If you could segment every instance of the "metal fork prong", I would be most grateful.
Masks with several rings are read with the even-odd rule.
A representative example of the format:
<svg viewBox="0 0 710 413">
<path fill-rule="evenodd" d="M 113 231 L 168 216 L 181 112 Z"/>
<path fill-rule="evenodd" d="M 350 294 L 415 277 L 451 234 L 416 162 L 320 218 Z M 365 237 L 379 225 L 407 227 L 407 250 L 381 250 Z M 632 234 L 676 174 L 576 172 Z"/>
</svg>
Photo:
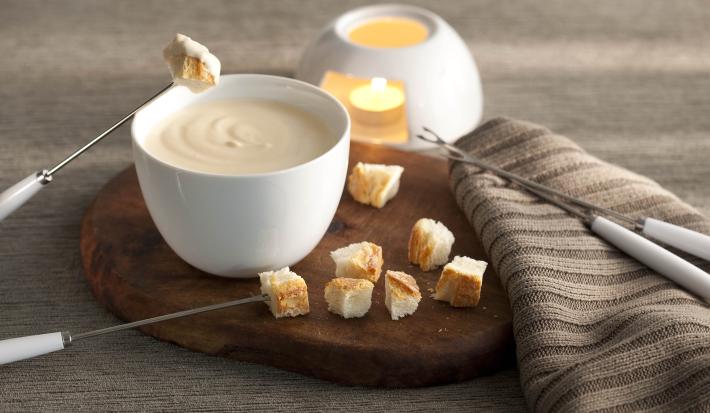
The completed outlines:
<svg viewBox="0 0 710 413">
<path fill-rule="evenodd" d="M 467 156 L 467 154 L 462 150 L 461 149 L 447 143 L 443 143 L 439 147 L 446 149 L 451 156 L 455 159 L 453 160 L 465 160 Z"/>
<path fill-rule="evenodd" d="M 441 142 L 425 137 L 419 133 L 415 136 L 425 141 L 436 145 L 440 148 L 448 152 L 448 157 L 445 153 L 444 156 L 454 160 L 462 160 L 465 158 L 465 154 L 457 148 L 447 144 L 445 142 Z"/>
<path fill-rule="evenodd" d="M 526 188 L 544 192 L 555 196 L 590 211 L 597 211 L 614 217 L 622 221 L 629 223 L 639 230 L 643 226 L 638 221 L 608 208 L 601 207 L 581 199 L 573 197 L 553 188 L 543 185 L 507 171 L 501 168 L 483 161 L 469 154 L 457 147 L 445 142 L 435 142 L 439 147 L 447 150 L 447 153 L 442 155 L 448 158 L 456 161 L 460 161 L 471 164 L 514 182 Z M 432 141 L 425 139 L 430 142 Z"/>
<path fill-rule="evenodd" d="M 448 157 L 455 160 L 461 160 L 465 159 L 465 153 L 459 149 L 449 144 L 434 132 L 427 128 L 423 127 L 424 130 L 433 135 L 436 139 L 432 139 L 421 134 L 414 135 L 417 137 L 429 143 L 435 144 L 448 152 Z"/>
<path fill-rule="evenodd" d="M 434 136 L 435 137 L 437 142 L 442 143 L 446 143 L 446 141 L 437 134 L 437 133 L 425 126 L 422 126 L 422 129 L 426 132 Z"/>
<path fill-rule="evenodd" d="M 427 142 L 435 144 L 439 144 L 439 143 L 436 139 L 428 138 L 421 134 L 417 134 L 416 137 Z"/>
</svg>

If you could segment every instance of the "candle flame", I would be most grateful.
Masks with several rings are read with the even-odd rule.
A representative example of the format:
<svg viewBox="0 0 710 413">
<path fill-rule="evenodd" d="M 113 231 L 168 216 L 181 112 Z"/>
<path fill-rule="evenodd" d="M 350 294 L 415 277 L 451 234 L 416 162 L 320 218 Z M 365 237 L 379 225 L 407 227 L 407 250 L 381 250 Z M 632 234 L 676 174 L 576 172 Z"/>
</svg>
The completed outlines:
<svg viewBox="0 0 710 413">
<path fill-rule="evenodd" d="M 387 80 L 386 78 L 378 77 L 373 77 L 371 80 L 370 85 L 373 91 L 375 91 L 380 92 L 385 90 L 387 85 Z"/>
</svg>

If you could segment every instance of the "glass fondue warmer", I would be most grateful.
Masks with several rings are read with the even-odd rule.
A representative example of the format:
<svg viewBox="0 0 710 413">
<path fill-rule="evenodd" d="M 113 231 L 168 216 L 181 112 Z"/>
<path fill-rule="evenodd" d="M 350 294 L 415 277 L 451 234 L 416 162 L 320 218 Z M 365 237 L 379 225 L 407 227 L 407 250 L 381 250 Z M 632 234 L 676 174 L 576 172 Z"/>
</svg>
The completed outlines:
<svg viewBox="0 0 710 413">
<path fill-rule="evenodd" d="M 413 6 L 392 4 L 368 6 L 349 11 L 331 22 L 306 49 L 296 74 L 297 78 L 322 87 L 340 100 L 349 111 L 352 121 L 352 139 L 361 141 L 389 144 L 411 149 L 425 145 L 413 136 L 421 131 L 423 126 L 430 128 L 450 142 L 475 128 L 480 120 L 482 111 L 482 95 L 479 74 L 474 60 L 465 43 L 450 25 L 431 11 Z"/>
</svg>

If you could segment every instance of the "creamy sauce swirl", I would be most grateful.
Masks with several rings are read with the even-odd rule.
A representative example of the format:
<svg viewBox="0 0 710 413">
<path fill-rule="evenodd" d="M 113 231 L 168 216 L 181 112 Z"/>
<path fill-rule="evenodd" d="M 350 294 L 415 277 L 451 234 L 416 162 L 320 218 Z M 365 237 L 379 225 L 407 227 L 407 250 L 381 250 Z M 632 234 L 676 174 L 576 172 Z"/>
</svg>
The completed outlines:
<svg viewBox="0 0 710 413">
<path fill-rule="evenodd" d="M 329 150 L 335 144 L 335 138 L 325 123 L 313 114 L 291 105 L 265 99 L 236 99 L 195 104 L 182 109 L 165 118 L 151 129 L 144 142 L 145 149 L 152 155 L 168 164 L 194 171 L 230 175 L 264 173 L 289 168 L 312 160 Z"/>
</svg>

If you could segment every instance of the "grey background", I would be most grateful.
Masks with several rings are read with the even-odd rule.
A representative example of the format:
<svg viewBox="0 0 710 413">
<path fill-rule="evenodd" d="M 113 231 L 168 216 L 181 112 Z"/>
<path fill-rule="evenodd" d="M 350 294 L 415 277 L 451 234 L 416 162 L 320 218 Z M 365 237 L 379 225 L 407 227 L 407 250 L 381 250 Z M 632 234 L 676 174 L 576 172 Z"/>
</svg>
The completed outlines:
<svg viewBox="0 0 710 413">
<path fill-rule="evenodd" d="M 445 17 L 466 40 L 478 61 L 485 95 L 485 118 L 504 115 L 538 122 L 570 137 L 596 155 L 652 177 L 704 212 L 710 212 L 710 138 L 710 3 L 698 1 L 470 1 L 416 2 Z M 0 0 L 0 187 L 6 187 L 33 171 L 50 166 L 120 117 L 170 80 L 159 51 L 175 32 L 183 32 L 208 45 L 222 60 L 224 72 L 292 73 L 308 40 L 333 17 L 366 1 L 91 1 L 49 2 Z M 203 356 L 131 331 L 84 342 L 69 351 L 0 368 L 0 411 L 35 410 L 235 410 L 239 409 L 306 410 L 483 410 L 511 411 L 525 408 L 515 369 L 460 384 L 421 389 L 387 390 L 343 387 L 267 367 Z M 128 127 L 122 129 L 58 175 L 56 181 L 18 212 L 0 224 L 0 338 L 70 329 L 76 332 L 111 325 L 119 321 L 95 302 L 82 275 L 78 246 L 79 224 L 84 210 L 103 183 L 131 163 Z"/>
</svg>

